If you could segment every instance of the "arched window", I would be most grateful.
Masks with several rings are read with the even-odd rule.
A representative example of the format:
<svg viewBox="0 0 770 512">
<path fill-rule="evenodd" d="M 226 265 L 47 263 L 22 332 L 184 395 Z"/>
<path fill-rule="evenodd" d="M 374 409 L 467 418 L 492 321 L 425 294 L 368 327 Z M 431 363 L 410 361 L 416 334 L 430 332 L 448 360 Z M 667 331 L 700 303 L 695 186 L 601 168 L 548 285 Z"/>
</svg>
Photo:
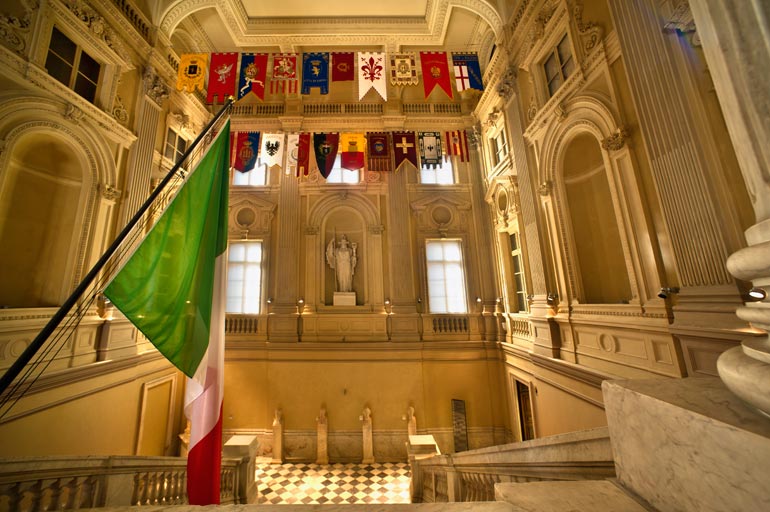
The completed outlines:
<svg viewBox="0 0 770 512">
<path fill-rule="evenodd" d="M 88 187 L 84 179 L 82 163 L 74 151 L 62 141 L 44 134 L 28 134 L 14 146 L 0 196 L 0 267 L 0 306 L 13 307 L 39 307 L 60 305 L 70 290 L 74 262 L 81 232 L 83 207 Z"/>
<path fill-rule="evenodd" d="M 625 303 L 631 299 L 632 294 L 611 192 L 599 143 L 591 134 L 580 134 L 570 142 L 564 154 L 563 175 L 566 197 L 568 222 L 571 226 L 575 250 L 573 267 L 580 278 L 582 289 L 580 302 L 591 304 Z"/>
</svg>

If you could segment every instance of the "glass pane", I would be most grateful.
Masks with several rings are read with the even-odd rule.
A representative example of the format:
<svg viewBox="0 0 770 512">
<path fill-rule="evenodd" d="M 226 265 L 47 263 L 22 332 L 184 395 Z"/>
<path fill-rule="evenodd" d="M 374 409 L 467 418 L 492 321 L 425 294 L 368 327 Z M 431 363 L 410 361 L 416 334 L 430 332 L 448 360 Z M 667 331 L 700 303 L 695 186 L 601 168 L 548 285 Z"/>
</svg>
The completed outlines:
<svg viewBox="0 0 770 512">
<path fill-rule="evenodd" d="M 262 256 L 262 243 L 250 243 L 246 245 L 247 249 L 246 254 L 246 261 L 258 263 L 261 262 Z"/>
<path fill-rule="evenodd" d="M 555 54 L 552 54 L 546 61 L 544 65 L 546 76 L 547 81 L 551 82 L 550 81 L 559 74 L 560 66 Z"/>
<path fill-rule="evenodd" d="M 555 77 L 548 85 L 550 97 L 551 95 L 552 97 L 561 85 L 561 81 L 560 77 Z"/>
<path fill-rule="evenodd" d="M 245 261 L 245 244 L 239 243 L 230 244 L 229 251 L 229 261 L 233 262 L 236 261 Z"/>
<path fill-rule="evenodd" d="M 421 183 L 426 184 L 437 184 L 437 178 L 436 171 L 432 169 L 421 169 L 420 174 L 420 179 Z"/>
<path fill-rule="evenodd" d="M 92 102 L 94 101 L 96 95 L 96 91 L 97 87 L 95 83 L 91 81 L 86 77 L 80 74 L 78 74 L 75 82 L 74 91 L 82 97 Z"/>
<path fill-rule="evenodd" d="M 563 76 L 565 79 L 571 75 L 574 70 L 574 60 L 570 58 L 568 61 L 566 61 L 562 67 L 562 72 Z"/>
<path fill-rule="evenodd" d="M 243 173 L 233 170 L 233 182 L 232 182 L 234 186 L 245 186 L 250 185 L 250 173 Z"/>
<path fill-rule="evenodd" d="M 176 138 L 176 134 L 170 127 L 167 132 L 167 134 L 166 143 L 172 147 L 176 146 L 175 145 Z"/>
<path fill-rule="evenodd" d="M 428 265 L 428 279 L 431 281 L 436 281 L 443 282 L 444 278 L 444 268 L 442 264 L 438 263 L 432 263 Z"/>
<path fill-rule="evenodd" d="M 228 297 L 226 304 L 226 313 L 241 313 L 241 302 L 239 298 L 232 298 L 232 299 Z"/>
<path fill-rule="evenodd" d="M 229 266 L 228 272 L 228 282 L 233 283 L 240 282 L 244 280 L 244 273 L 245 273 L 243 265 L 238 263 L 234 263 Z"/>
<path fill-rule="evenodd" d="M 522 274 L 519 274 L 515 275 L 515 280 L 516 290 L 519 291 L 523 291 L 525 290 L 523 281 L 523 277 Z"/>
<path fill-rule="evenodd" d="M 515 233 L 510 235 L 510 238 L 511 250 L 514 251 L 518 249 L 518 243 L 516 234 Z"/>
<path fill-rule="evenodd" d="M 450 162 L 446 162 L 442 168 L 436 172 L 436 182 L 439 184 L 454 184 L 454 177 L 452 167 Z"/>
<path fill-rule="evenodd" d="M 46 68 L 49 74 L 67 87 L 69 87 L 72 73 L 72 66 L 53 53 L 49 53 L 46 63 Z"/>
<path fill-rule="evenodd" d="M 459 242 L 454 241 L 444 242 L 444 256 L 445 260 L 450 261 L 462 261 L 462 255 Z"/>
<path fill-rule="evenodd" d="M 350 184 L 357 184 L 360 180 L 359 175 L 359 171 L 355 170 L 342 169 L 342 179 L 343 183 Z"/>
<path fill-rule="evenodd" d="M 514 255 L 512 259 L 513 263 L 514 273 L 517 274 L 521 272 L 521 268 L 520 261 L 518 255 Z"/>
<path fill-rule="evenodd" d="M 186 151 L 187 147 L 187 143 L 186 142 L 183 138 L 179 137 L 177 138 L 176 147 L 177 153 L 181 155 L 182 154 Z"/>
<path fill-rule="evenodd" d="M 342 172 L 341 168 L 333 168 L 330 173 L 327 177 L 326 181 L 328 182 L 326 183 L 341 183 L 342 181 Z"/>
<path fill-rule="evenodd" d="M 426 245 L 426 254 L 428 261 L 439 261 L 443 260 L 443 248 L 441 242 L 428 242 Z"/>
<path fill-rule="evenodd" d="M 57 55 L 63 60 L 67 62 L 71 65 L 74 64 L 77 47 L 74 43 L 55 27 L 53 27 L 49 49 Z"/>
<path fill-rule="evenodd" d="M 568 38 L 565 34 L 565 36 L 560 42 L 557 47 L 557 51 L 560 62 L 564 63 L 571 58 L 571 52 Z"/>
<path fill-rule="evenodd" d="M 95 84 L 98 82 L 100 70 L 100 64 L 94 59 L 84 52 L 81 52 L 79 65 L 77 70 Z"/>
</svg>

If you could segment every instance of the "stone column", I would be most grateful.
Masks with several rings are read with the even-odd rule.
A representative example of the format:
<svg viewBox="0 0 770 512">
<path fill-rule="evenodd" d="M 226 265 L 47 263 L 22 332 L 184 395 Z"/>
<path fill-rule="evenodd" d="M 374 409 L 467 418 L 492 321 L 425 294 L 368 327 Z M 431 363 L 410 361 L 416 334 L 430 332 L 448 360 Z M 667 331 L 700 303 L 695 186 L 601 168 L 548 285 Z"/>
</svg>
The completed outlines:
<svg viewBox="0 0 770 512">
<path fill-rule="evenodd" d="M 765 77 L 770 69 L 770 3 L 764 0 L 690 0 L 691 8 L 717 94 L 756 216 L 756 223 L 745 232 L 749 246 L 734 253 L 728 259 L 728 269 L 735 277 L 751 281 L 763 294 L 770 283 L 770 94 Z M 770 340 L 766 335 L 760 338 L 745 339 L 740 345 L 723 353 L 717 364 L 720 377 L 730 390 L 747 402 L 770 416 Z M 770 304 L 766 299 L 739 307 L 738 316 L 758 327 L 770 330 Z"/>
<path fill-rule="evenodd" d="M 169 89 L 152 67 L 147 67 L 143 79 L 143 89 L 139 99 L 135 121 L 135 132 L 138 138 L 131 148 L 129 153 L 126 170 L 127 174 L 120 213 L 118 229 L 122 229 L 151 193 L 150 186 L 157 131 L 163 100 L 169 96 Z"/>
<path fill-rule="evenodd" d="M 373 442 L 372 427 L 371 412 L 369 408 L 365 407 L 362 415 L 360 418 L 362 422 L 363 446 L 363 453 L 362 464 L 371 464 L 375 462 L 373 451 Z"/>
<path fill-rule="evenodd" d="M 410 210 L 407 191 L 407 179 L 409 172 L 388 173 L 388 229 L 387 234 L 390 245 L 389 256 L 390 299 L 393 313 L 415 313 L 415 298 L 414 281 L 415 269 L 411 251 L 410 234 Z M 398 331 L 396 327 L 394 334 L 394 339 Z"/>
<path fill-rule="evenodd" d="M 273 448 L 272 453 L 273 455 L 271 463 L 275 464 L 279 464 L 283 463 L 283 452 L 282 448 L 283 440 L 283 426 L 282 409 L 276 409 L 273 424 Z"/>
<path fill-rule="evenodd" d="M 320 410 L 319 415 L 316 419 L 317 423 L 317 455 L 316 464 L 325 465 L 329 463 L 328 452 L 328 423 L 326 413 L 326 409 L 322 407 Z"/>
</svg>

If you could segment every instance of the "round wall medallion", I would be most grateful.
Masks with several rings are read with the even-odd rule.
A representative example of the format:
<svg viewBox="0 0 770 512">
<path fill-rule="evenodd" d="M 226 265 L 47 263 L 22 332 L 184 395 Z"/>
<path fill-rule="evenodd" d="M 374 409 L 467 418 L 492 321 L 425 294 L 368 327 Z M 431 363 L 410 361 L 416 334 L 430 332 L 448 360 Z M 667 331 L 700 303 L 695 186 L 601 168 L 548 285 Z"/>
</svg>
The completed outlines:
<svg viewBox="0 0 770 512">
<path fill-rule="evenodd" d="M 431 213 L 431 217 L 434 222 L 438 225 L 447 225 L 451 222 L 452 218 L 452 214 L 448 207 L 442 206 L 436 206 Z"/>
<path fill-rule="evenodd" d="M 243 227 L 247 227 L 252 225 L 256 219 L 256 213 L 252 209 L 248 208 L 241 208 L 236 215 L 236 220 L 239 225 Z"/>
<path fill-rule="evenodd" d="M 497 206 L 498 210 L 501 214 L 506 212 L 508 207 L 508 196 L 505 190 L 501 189 L 498 193 L 497 198 Z"/>
</svg>

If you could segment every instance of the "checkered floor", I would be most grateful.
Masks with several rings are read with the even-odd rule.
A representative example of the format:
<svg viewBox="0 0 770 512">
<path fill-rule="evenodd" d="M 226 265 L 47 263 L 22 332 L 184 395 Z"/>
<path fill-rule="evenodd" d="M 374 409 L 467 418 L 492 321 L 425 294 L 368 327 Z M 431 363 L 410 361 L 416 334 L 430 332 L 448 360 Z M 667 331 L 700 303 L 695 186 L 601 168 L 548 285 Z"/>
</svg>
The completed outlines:
<svg viewBox="0 0 770 512">
<path fill-rule="evenodd" d="M 257 464 L 256 477 L 260 495 L 258 504 L 363 504 L 367 503 L 394 504 L 410 503 L 409 484 L 411 474 L 409 465 L 401 463 L 383 463 L 370 465 L 352 464 L 332 464 L 328 465 L 306 464 L 299 465 L 287 464 Z"/>
</svg>

